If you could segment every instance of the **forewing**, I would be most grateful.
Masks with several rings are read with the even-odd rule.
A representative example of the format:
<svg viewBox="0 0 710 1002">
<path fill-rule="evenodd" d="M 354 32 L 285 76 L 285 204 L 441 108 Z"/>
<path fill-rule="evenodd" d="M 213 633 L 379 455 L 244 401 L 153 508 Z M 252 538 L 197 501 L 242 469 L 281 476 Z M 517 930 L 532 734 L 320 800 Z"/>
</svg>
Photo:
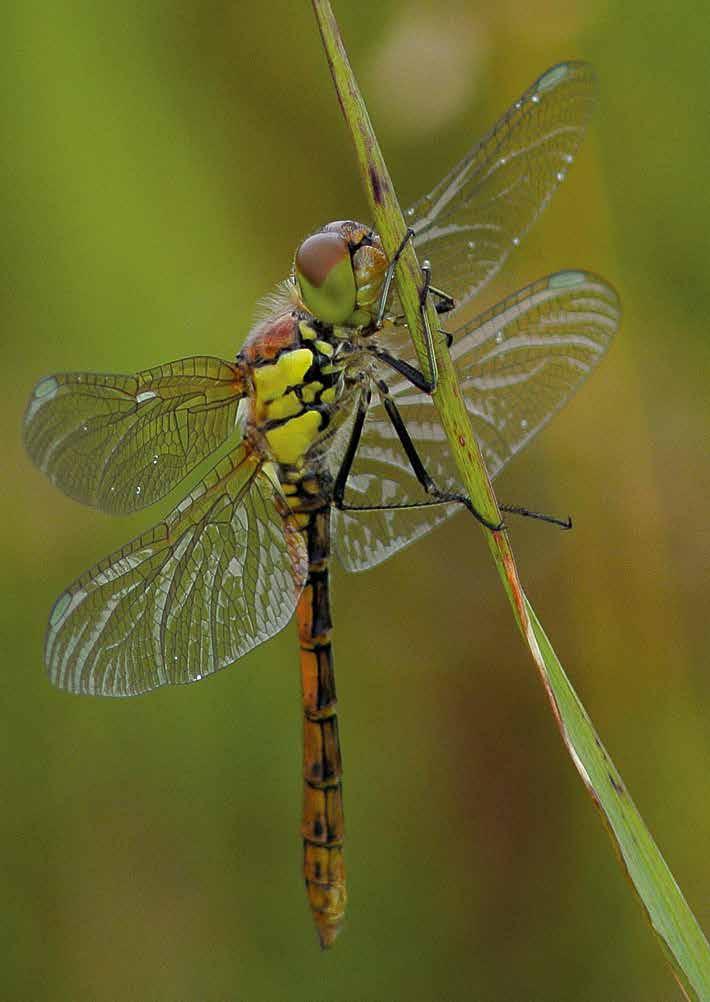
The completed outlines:
<svg viewBox="0 0 710 1002">
<path fill-rule="evenodd" d="M 49 676 L 56 686 L 77 693 L 125 696 L 144 692 L 161 685 L 192 682 L 226 666 L 283 628 L 292 616 L 307 574 L 307 554 L 303 539 L 289 516 L 283 517 L 276 505 L 274 485 L 244 444 L 221 461 L 165 520 L 85 573 L 56 601 L 50 617 L 45 654 Z"/>
<path fill-rule="evenodd" d="M 546 205 L 564 177 L 578 149 L 594 105 L 595 83 L 592 67 L 582 62 L 570 62 L 552 67 L 530 87 L 484 139 L 432 191 L 409 210 L 408 224 L 414 228 L 416 249 L 433 264 L 433 282 L 454 297 L 458 306 L 475 296 L 496 273 Z"/>
<path fill-rule="evenodd" d="M 466 406 L 490 476 L 495 477 L 512 457 L 524 447 L 576 391 L 602 358 L 619 326 L 620 305 L 616 291 L 602 279 L 588 271 L 562 271 L 547 277 L 520 291 L 457 332 L 452 352 Z"/>
<path fill-rule="evenodd" d="M 531 440 L 581 384 L 607 350 L 620 321 L 618 296 L 603 280 L 588 272 L 568 271 L 552 274 L 515 294 L 458 331 L 451 350 L 472 427 L 492 478 Z M 356 506 L 389 504 L 410 505 L 428 501 L 412 472 L 380 399 L 376 398 L 369 413 L 345 497 L 346 504 Z M 417 538 L 461 507 L 449 504 L 402 511 L 343 513 L 339 523 L 340 537 L 336 542 L 339 556 L 349 570 L 366 569 Z M 432 400 L 399 376 L 388 380 L 390 391 L 428 472 L 443 491 L 464 491 Z"/>
<path fill-rule="evenodd" d="M 177 361 L 132 375 L 68 373 L 47 377 L 36 385 L 24 418 L 24 441 L 31 457 L 57 487 L 74 499 L 110 513 L 125 514 L 147 506 L 167 494 L 187 474 L 225 441 L 234 428 L 239 401 L 243 394 L 243 377 L 238 366 L 216 358 L 200 356 Z"/>
</svg>

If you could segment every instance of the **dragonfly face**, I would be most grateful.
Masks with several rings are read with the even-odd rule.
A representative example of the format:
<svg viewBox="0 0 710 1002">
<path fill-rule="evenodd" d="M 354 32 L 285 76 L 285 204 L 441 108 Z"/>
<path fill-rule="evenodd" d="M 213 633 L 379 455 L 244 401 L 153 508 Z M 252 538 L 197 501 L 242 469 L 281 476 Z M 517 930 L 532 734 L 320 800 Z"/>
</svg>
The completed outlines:
<svg viewBox="0 0 710 1002">
<path fill-rule="evenodd" d="M 365 327 L 374 320 L 388 263 L 378 235 L 363 224 L 352 221 L 337 221 L 328 224 L 320 231 L 307 238 L 297 250 L 294 261 L 294 275 L 300 304 L 316 318 L 329 324 L 340 324 L 352 327 Z"/>
<path fill-rule="evenodd" d="M 284 627 L 295 614 L 298 626 L 304 717 L 303 861 L 308 895 L 322 945 L 330 945 L 341 926 L 345 905 L 341 771 L 332 657 L 328 575 L 332 548 L 347 571 L 360 571 L 389 557 L 459 510 L 462 486 L 430 397 L 416 378 L 417 360 L 407 332 L 391 314 L 381 329 L 374 325 L 387 264 L 378 236 L 360 223 L 339 220 L 306 239 L 296 253 L 293 281 L 273 299 L 269 315 L 254 327 L 234 363 L 200 355 L 130 374 L 63 373 L 41 380 L 30 398 L 24 422 L 25 444 L 38 466 L 70 497 L 116 515 L 132 512 L 165 497 L 207 457 L 231 440 L 231 449 L 164 520 L 80 576 L 57 600 L 50 615 L 44 658 L 53 684 L 76 693 L 127 696 L 168 684 L 192 682 L 225 667 Z M 578 147 L 593 104 L 594 76 L 586 64 L 568 62 L 543 74 L 478 145 L 408 214 L 416 248 L 431 261 L 436 283 L 463 305 L 491 280 L 562 181 Z M 470 419 L 492 477 L 541 429 L 598 363 L 619 324 L 619 302 L 611 286 L 590 272 L 571 270 L 547 275 L 454 331 L 451 352 Z M 241 399 L 247 399 L 245 424 L 237 421 Z"/>
</svg>

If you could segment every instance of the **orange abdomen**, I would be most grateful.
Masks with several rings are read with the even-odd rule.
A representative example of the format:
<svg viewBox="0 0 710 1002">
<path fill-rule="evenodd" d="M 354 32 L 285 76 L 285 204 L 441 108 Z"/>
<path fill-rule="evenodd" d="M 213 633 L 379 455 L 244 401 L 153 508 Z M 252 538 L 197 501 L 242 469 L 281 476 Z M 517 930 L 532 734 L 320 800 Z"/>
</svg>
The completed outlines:
<svg viewBox="0 0 710 1002">
<path fill-rule="evenodd" d="M 346 890 L 343 850 L 344 831 L 341 778 L 342 774 L 331 641 L 332 624 L 330 619 L 328 573 L 330 510 L 325 508 L 310 513 L 307 532 L 309 555 L 309 570 L 307 582 L 297 607 L 304 717 L 304 794 L 302 827 L 306 889 L 322 948 L 330 946 L 339 932 L 345 914 Z"/>
</svg>

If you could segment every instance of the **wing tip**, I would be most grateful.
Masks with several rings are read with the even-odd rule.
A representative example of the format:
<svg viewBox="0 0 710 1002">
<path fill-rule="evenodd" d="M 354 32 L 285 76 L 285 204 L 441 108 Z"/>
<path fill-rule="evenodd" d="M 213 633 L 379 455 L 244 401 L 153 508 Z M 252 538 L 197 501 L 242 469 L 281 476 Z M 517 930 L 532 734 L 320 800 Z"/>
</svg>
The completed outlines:
<svg viewBox="0 0 710 1002">
<path fill-rule="evenodd" d="M 596 85 L 597 81 L 597 74 L 592 63 L 584 60 L 563 60 L 551 66 L 539 76 L 530 88 L 530 92 L 542 92 L 553 89 L 557 86 L 573 77 L 586 78 L 591 84 Z"/>
</svg>

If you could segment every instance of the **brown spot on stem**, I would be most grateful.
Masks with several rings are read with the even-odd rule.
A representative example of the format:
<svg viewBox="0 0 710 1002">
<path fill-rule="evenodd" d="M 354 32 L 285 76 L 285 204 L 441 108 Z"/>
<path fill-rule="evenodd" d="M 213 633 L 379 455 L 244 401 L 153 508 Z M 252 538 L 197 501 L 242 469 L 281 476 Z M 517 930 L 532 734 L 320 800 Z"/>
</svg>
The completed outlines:
<svg viewBox="0 0 710 1002">
<path fill-rule="evenodd" d="M 614 790 L 616 791 L 619 796 L 623 796 L 625 794 L 625 790 L 622 784 L 618 781 L 615 778 L 609 770 L 608 777 Z"/>
<path fill-rule="evenodd" d="M 370 183 L 376 205 L 381 205 L 383 201 L 383 185 L 382 180 L 379 175 L 374 166 L 370 165 L 369 169 Z"/>
</svg>

